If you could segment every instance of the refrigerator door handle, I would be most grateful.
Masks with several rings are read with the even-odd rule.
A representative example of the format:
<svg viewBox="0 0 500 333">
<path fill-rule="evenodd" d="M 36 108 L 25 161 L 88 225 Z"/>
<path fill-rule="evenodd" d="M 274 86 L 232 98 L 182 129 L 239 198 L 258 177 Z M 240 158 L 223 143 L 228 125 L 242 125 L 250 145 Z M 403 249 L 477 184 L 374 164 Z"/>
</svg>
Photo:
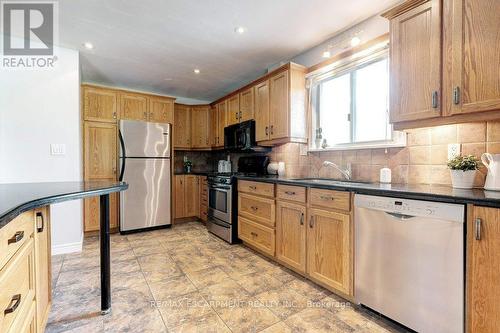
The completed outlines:
<svg viewBox="0 0 500 333">
<path fill-rule="evenodd" d="M 123 179 L 125 169 L 126 159 L 126 155 L 124 142 L 122 134 L 120 130 L 119 131 L 119 138 L 121 149 L 121 155 L 122 153 L 121 160 L 121 168 L 120 172 L 119 181 L 122 181 Z"/>
</svg>

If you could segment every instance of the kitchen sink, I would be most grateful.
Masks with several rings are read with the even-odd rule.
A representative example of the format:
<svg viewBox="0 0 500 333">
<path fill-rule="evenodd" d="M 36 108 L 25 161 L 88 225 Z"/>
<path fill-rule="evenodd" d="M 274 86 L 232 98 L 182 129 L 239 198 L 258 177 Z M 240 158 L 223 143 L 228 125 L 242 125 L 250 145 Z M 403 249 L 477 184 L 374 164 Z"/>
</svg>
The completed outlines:
<svg viewBox="0 0 500 333">
<path fill-rule="evenodd" d="M 354 185 L 359 185 L 370 184 L 369 182 L 365 182 L 349 180 L 338 180 L 327 178 L 296 178 L 295 181 L 304 181 L 304 182 L 320 184 L 333 185 L 345 186 Z"/>
</svg>

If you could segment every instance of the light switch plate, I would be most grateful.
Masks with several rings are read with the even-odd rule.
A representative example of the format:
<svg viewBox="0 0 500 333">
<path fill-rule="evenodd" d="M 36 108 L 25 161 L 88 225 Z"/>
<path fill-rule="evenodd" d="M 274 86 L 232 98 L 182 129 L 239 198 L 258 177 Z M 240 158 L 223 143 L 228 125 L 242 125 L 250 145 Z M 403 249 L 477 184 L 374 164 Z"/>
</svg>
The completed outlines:
<svg viewBox="0 0 500 333">
<path fill-rule="evenodd" d="M 300 156 L 307 156 L 308 152 L 308 149 L 307 144 L 300 144 L 299 152 Z"/>
<path fill-rule="evenodd" d="M 66 145 L 64 144 L 52 144 L 51 143 L 50 148 L 51 155 L 65 155 L 66 153 Z"/>
<path fill-rule="evenodd" d="M 448 159 L 451 159 L 461 154 L 461 145 L 457 143 L 455 144 L 448 144 Z"/>
</svg>

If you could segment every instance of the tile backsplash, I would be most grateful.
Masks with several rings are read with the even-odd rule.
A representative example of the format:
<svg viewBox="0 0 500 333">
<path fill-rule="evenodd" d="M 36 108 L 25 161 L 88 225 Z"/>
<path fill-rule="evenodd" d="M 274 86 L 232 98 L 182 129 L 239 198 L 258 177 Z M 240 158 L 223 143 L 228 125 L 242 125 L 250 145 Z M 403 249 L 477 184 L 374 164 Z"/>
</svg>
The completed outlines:
<svg viewBox="0 0 500 333">
<path fill-rule="evenodd" d="M 407 146 L 403 148 L 373 149 L 316 152 L 310 152 L 305 156 L 300 156 L 300 144 L 291 143 L 274 148 L 270 155 L 272 161 L 284 161 L 286 165 L 286 171 L 287 177 L 312 177 L 343 178 L 339 172 L 331 168 L 322 167 L 323 161 L 327 160 L 343 166 L 351 162 L 354 180 L 363 181 L 378 181 L 380 168 L 387 166 L 392 170 L 392 183 L 444 184 L 451 185 L 450 171 L 446 168 L 448 144 L 455 143 L 461 144 L 461 154 L 472 154 L 479 158 L 483 152 L 500 153 L 500 121 L 489 122 L 469 123 L 408 130 Z M 483 186 L 486 173 L 486 169 L 482 164 L 475 181 L 475 186 L 479 187 Z"/>
<path fill-rule="evenodd" d="M 301 144 L 291 143 L 275 147 L 269 154 L 271 161 L 284 161 L 286 165 L 286 176 L 291 178 L 304 177 L 320 177 L 341 179 L 342 175 L 332 168 L 321 167 L 324 160 L 328 160 L 345 167 L 346 163 L 352 163 L 353 179 L 361 181 L 379 181 L 379 169 L 386 166 L 392 170 L 392 183 L 435 184 L 451 185 L 450 171 L 446 168 L 448 144 L 459 143 L 461 147 L 461 154 L 472 154 L 479 158 L 485 152 L 500 154 L 500 121 L 487 122 L 469 123 L 407 130 L 407 147 L 401 148 L 349 150 L 339 151 L 310 152 L 305 156 L 300 155 Z M 217 160 L 226 158 L 227 154 L 220 152 L 191 152 L 178 151 L 175 156 L 174 171 L 182 171 L 183 166 L 182 159 L 185 154 L 193 161 L 193 171 L 215 171 L 217 167 Z M 475 181 L 475 186 L 483 187 L 487 169 L 482 164 Z M 241 154 L 230 154 L 234 170 L 236 170 L 237 160 Z"/>
</svg>

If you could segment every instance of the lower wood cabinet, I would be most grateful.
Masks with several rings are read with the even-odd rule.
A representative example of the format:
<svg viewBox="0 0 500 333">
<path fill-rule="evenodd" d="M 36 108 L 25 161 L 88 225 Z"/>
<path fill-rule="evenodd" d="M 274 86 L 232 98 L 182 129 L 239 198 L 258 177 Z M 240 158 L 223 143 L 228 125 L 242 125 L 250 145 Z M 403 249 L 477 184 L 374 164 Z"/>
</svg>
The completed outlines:
<svg viewBox="0 0 500 333">
<path fill-rule="evenodd" d="M 98 196 L 84 199 L 84 232 L 94 232 L 100 229 L 100 200 Z M 110 229 L 116 230 L 119 226 L 119 193 L 112 193 L 109 195 L 110 199 L 110 205 L 109 209 L 110 213 Z"/>
<path fill-rule="evenodd" d="M 466 309 L 467 317 L 466 321 L 467 325 L 467 332 L 481 333 L 498 332 L 500 325 L 500 233 L 500 209 L 496 208 L 491 208 L 468 205 L 467 246 L 467 259 L 466 280 L 467 292 Z"/>
<path fill-rule="evenodd" d="M 174 181 L 175 185 L 174 196 L 175 205 L 174 206 L 174 218 L 199 217 L 200 211 L 200 176 L 196 175 L 174 175 Z"/>
<path fill-rule="evenodd" d="M 352 282 L 353 278 L 352 263 L 352 239 L 351 235 L 352 229 L 350 215 L 346 213 L 341 213 L 314 208 L 310 208 L 309 212 L 307 232 L 307 250 L 308 254 L 307 263 L 307 272 L 310 277 L 325 285 L 333 288 L 347 295 L 352 295 Z"/>
<path fill-rule="evenodd" d="M 306 228 L 305 223 L 306 217 L 306 206 L 282 201 L 277 201 L 276 208 L 276 257 L 278 260 L 300 272 L 305 273 L 306 269 Z"/>
<path fill-rule="evenodd" d="M 274 229 L 252 221 L 248 219 L 244 218 L 240 216 L 239 218 L 238 233 L 238 237 L 245 242 L 251 246 L 270 256 L 275 256 L 275 233 Z"/>
<path fill-rule="evenodd" d="M 0 254 L 0 309 L 0 332 L 16 333 L 21 332 L 43 332 L 45 327 L 50 309 L 51 295 L 50 225 L 48 207 L 26 212 L 10 222 L 0 230 L 0 240 L 8 246 Z"/>
</svg>

